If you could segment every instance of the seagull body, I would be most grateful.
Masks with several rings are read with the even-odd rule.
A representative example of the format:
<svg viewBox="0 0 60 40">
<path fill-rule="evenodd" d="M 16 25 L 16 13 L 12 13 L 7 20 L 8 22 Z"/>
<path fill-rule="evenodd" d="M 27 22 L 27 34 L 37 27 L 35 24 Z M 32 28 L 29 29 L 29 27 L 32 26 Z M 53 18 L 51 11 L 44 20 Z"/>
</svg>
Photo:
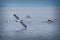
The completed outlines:
<svg viewBox="0 0 60 40">
<path fill-rule="evenodd" d="M 49 19 L 47 22 L 50 23 L 55 23 L 56 19 L 52 20 Z"/>
</svg>

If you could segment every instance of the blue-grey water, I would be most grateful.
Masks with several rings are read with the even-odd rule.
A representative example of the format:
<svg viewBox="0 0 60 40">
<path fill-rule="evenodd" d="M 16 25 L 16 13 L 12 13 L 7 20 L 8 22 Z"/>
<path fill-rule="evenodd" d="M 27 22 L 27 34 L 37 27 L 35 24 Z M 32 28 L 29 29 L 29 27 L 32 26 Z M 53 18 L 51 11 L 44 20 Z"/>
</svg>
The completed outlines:
<svg viewBox="0 0 60 40">
<path fill-rule="evenodd" d="M 57 9 L 56 11 L 57 7 L 18 7 L 12 8 L 14 7 L 8 7 L 6 8 L 0 8 L 0 40 L 59 40 L 60 38 L 60 28 L 59 30 L 60 27 L 58 26 L 60 23 L 57 21 L 59 21 L 56 15 L 57 15 Z M 25 21 L 23 22 L 27 25 L 27 29 L 25 31 L 24 28 L 19 22 L 16 22 L 16 18 L 12 15 L 15 14 L 19 17 Z M 47 23 L 48 18 L 49 19 L 52 19 L 50 20 L 56 19 L 55 23 Z M 31 17 L 31 19 L 25 17 L 28 15 L 32 16 Z M 9 21 L 9 22 L 8 23 L 8 21 Z"/>
</svg>

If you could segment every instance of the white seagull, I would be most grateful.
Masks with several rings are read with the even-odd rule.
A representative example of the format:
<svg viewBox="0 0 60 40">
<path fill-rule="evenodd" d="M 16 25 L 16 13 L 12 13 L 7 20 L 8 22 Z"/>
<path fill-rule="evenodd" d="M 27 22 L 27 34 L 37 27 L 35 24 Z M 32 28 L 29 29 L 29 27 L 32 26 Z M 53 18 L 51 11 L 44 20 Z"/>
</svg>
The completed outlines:
<svg viewBox="0 0 60 40">
<path fill-rule="evenodd" d="M 19 18 L 16 14 L 13 14 L 16 19 L 17 19 L 16 22 L 18 22 L 22 24 L 26 29 L 27 27 L 23 21 L 23 20 Z"/>
</svg>

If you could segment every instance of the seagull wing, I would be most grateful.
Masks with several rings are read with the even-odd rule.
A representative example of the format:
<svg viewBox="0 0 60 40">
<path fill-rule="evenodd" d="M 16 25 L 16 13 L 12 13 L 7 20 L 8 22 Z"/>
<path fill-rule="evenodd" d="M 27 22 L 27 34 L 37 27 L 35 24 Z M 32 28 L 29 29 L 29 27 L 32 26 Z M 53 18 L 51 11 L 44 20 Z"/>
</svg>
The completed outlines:
<svg viewBox="0 0 60 40">
<path fill-rule="evenodd" d="M 20 20 L 18 16 L 15 14 L 13 14 L 16 19 L 19 20 Z"/>
<path fill-rule="evenodd" d="M 20 21 L 21 24 L 26 28 L 27 28 L 26 24 L 22 21 Z"/>
</svg>

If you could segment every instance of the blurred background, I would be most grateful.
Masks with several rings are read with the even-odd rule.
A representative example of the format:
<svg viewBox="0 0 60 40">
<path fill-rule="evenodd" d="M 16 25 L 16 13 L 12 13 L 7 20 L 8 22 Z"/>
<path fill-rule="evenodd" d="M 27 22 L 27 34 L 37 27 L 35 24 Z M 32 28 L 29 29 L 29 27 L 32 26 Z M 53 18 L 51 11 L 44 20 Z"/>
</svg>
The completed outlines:
<svg viewBox="0 0 60 40">
<path fill-rule="evenodd" d="M 60 2 L 59 4 L 60 0 L 0 0 L 0 40 L 60 40 L 60 17 L 59 19 L 60 15 L 60 11 L 59 13 L 60 9 Z M 16 18 L 12 15 L 15 14 L 22 19 L 23 19 L 24 23 L 27 25 L 27 29 L 25 31 L 24 28 L 19 22 L 16 22 Z M 53 23 L 49 23 L 46 21 L 50 20 L 54 20 L 55 19 L 57 20 Z M 31 19 L 27 18 L 27 15 L 31 16 Z"/>
</svg>

